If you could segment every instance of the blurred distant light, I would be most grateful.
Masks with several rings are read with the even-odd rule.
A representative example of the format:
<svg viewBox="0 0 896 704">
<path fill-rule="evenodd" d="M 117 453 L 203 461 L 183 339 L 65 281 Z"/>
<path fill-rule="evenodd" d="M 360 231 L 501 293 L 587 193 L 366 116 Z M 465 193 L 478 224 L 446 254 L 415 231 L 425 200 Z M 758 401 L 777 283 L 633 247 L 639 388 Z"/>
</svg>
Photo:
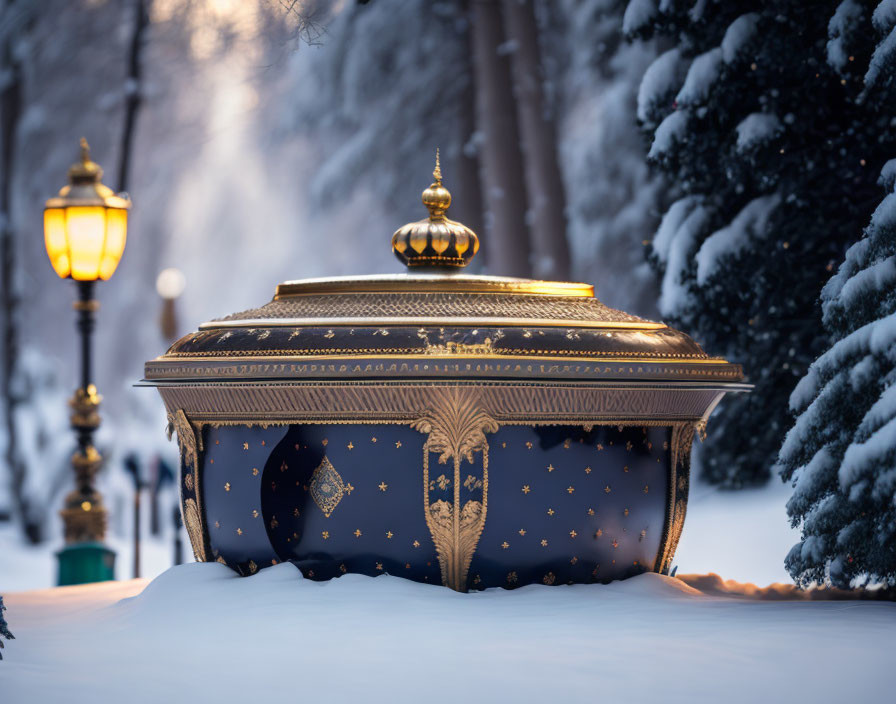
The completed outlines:
<svg viewBox="0 0 896 704">
<path fill-rule="evenodd" d="M 69 183 L 61 189 L 58 195 L 46 201 L 44 213 L 45 246 L 53 268 L 60 277 L 83 281 L 107 280 L 114 274 L 124 250 L 126 241 L 128 209 L 132 205 L 127 198 L 115 194 L 101 182 L 103 172 L 100 166 L 91 160 L 86 139 L 81 139 L 81 161 L 69 169 Z"/>
<path fill-rule="evenodd" d="M 178 298 L 184 291 L 186 284 L 186 280 L 184 274 L 178 268 L 166 268 L 159 273 L 156 282 L 156 289 L 158 294 L 161 298 L 170 300 Z"/>
</svg>

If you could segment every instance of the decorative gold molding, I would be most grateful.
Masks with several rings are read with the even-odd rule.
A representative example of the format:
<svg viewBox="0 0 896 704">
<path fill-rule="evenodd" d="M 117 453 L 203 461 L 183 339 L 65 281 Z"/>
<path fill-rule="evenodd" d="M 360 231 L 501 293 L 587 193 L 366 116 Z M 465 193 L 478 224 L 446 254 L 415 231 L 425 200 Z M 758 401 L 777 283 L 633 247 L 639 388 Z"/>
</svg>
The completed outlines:
<svg viewBox="0 0 896 704">
<path fill-rule="evenodd" d="M 673 424 L 670 442 L 670 463 L 667 488 L 666 510 L 667 514 L 658 556 L 654 570 L 661 573 L 668 573 L 684 526 L 689 487 L 690 457 L 695 432 L 700 421 L 693 421 Z"/>
<path fill-rule="evenodd" d="M 435 545 L 441 569 L 443 584 L 457 591 L 466 591 L 466 579 L 470 564 L 484 526 L 487 512 L 488 480 L 488 443 L 485 434 L 497 432 L 499 423 L 480 407 L 478 394 L 471 388 L 436 389 L 430 407 L 422 416 L 411 422 L 411 427 L 427 435 L 423 450 L 423 481 L 425 518 Z M 429 453 L 438 453 L 440 465 L 454 460 L 453 502 L 438 500 L 430 505 L 429 492 Z M 475 452 L 481 452 L 483 459 L 482 501 L 469 500 L 461 506 L 461 463 L 464 458 L 472 465 Z"/>
<path fill-rule="evenodd" d="M 696 422 L 723 392 L 714 388 L 698 387 L 669 389 L 667 384 L 593 385 L 585 383 L 494 382 L 467 382 L 445 383 L 423 382 L 346 382 L 339 383 L 314 382 L 282 384 L 265 383 L 225 384 L 198 383 L 160 386 L 159 390 L 170 414 L 181 408 L 194 422 L 240 420 L 247 424 L 279 424 L 293 422 L 363 422 L 412 421 L 426 412 L 430 405 L 432 394 L 451 388 L 475 389 L 481 404 L 499 423 L 578 424 L 627 420 L 668 425 L 680 421 Z"/>
<path fill-rule="evenodd" d="M 188 532 L 196 561 L 203 562 L 208 560 L 207 536 L 201 499 L 201 482 L 199 468 L 199 454 L 201 450 L 201 428 L 195 428 L 190 422 L 182 409 L 178 409 L 169 414 L 169 428 L 176 432 L 182 461 L 183 486 L 181 490 L 183 519 Z M 182 496 L 184 489 L 192 493 L 195 498 Z M 169 440 L 171 434 L 169 429 Z"/>
</svg>

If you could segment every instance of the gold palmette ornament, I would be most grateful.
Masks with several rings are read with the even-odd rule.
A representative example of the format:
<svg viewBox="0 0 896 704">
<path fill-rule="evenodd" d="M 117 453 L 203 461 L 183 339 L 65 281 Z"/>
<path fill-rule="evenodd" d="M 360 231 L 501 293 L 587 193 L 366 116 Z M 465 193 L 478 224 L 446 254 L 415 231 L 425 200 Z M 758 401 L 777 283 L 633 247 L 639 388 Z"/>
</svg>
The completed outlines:
<svg viewBox="0 0 896 704">
<path fill-rule="evenodd" d="M 449 219 L 444 215 L 451 203 L 451 193 L 443 186 L 438 149 L 433 173 L 434 181 L 422 194 L 422 201 L 429 211 L 429 217 L 419 221 L 406 224 L 392 235 L 392 248 L 398 259 L 408 267 L 439 269 L 462 268 L 468 264 L 479 249 L 478 237 L 473 231 L 461 223 Z"/>
</svg>

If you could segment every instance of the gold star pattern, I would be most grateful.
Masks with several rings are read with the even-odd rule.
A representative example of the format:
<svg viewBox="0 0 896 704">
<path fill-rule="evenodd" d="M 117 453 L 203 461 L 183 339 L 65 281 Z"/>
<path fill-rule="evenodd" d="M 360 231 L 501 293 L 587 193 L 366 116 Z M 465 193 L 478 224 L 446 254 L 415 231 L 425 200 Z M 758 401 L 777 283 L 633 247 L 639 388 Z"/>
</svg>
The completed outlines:
<svg viewBox="0 0 896 704">
<path fill-rule="evenodd" d="M 502 442 L 501 445 L 502 449 L 506 449 L 506 442 Z"/>
<path fill-rule="evenodd" d="M 566 491 L 570 494 L 574 493 L 575 490 L 573 486 L 569 486 Z"/>
<path fill-rule="evenodd" d="M 574 565 L 577 564 L 578 560 L 578 558 L 574 556 L 574 557 L 571 558 L 570 563 L 570 564 Z"/>
<path fill-rule="evenodd" d="M 271 518 L 270 525 L 270 526 L 272 530 L 277 528 L 279 525 L 279 523 L 275 516 Z"/>
<path fill-rule="evenodd" d="M 293 514 L 295 517 L 299 517 L 300 515 L 300 511 L 298 507 L 294 508 Z"/>
<path fill-rule="evenodd" d="M 383 570 L 383 566 L 381 562 L 377 562 L 376 564 L 376 568 L 378 571 L 382 571 Z"/>
<path fill-rule="evenodd" d="M 549 516 L 553 516 L 555 513 L 555 511 L 551 508 L 550 507 L 547 511 L 547 513 Z"/>
<path fill-rule="evenodd" d="M 248 442 L 244 442 L 243 444 L 243 448 L 244 450 L 248 450 L 249 449 L 249 445 Z"/>
<path fill-rule="evenodd" d="M 347 483 L 344 488 L 345 492 L 350 495 L 351 493 L 354 489 L 353 485 L 351 483 Z"/>
<path fill-rule="evenodd" d="M 372 437 L 371 440 L 372 443 L 376 443 L 377 442 L 377 438 L 376 437 Z"/>
<path fill-rule="evenodd" d="M 607 485 L 604 490 L 605 492 L 605 493 L 609 494 L 611 491 L 611 489 L 609 485 Z"/>
<path fill-rule="evenodd" d="M 220 528 L 220 524 L 219 521 L 215 521 L 215 528 L 218 529 Z"/>
<path fill-rule="evenodd" d="M 628 508 L 624 508 L 624 516 L 626 516 L 626 518 L 629 514 L 629 510 Z"/>
<path fill-rule="evenodd" d="M 569 532 L 570 537 L 573 538 L 577 537 L 577 533 L 574 529 Z"/>
<path fill-rule="evenodd" d="M 624 472 L 627 473 L 629 472 L 629 468 L 628 466 L 624 466 L 623 469 Z"/>
<path fill-rule="evenodd" d="M 542 539 L 540 542 L 540 543 L 542 547 L 546 547 L 548 546 L 548 542 L 546 539 Z"/>
<path fill-rule="evenodd" d="M 550 473 L 554 471 L 555 468 L 554 468 L 552 464 L 549 464 L 547 467 L 547 471 Z"/>
<path fill-rule="evenodd" d="M 584 470 L 586 474 L 590 474 L 592 472 L 592 468 L 589 466 L 587 466 Z"/>
<path fill-rule="evenodd" d="M 591 516 L 595 515 L 595 512 L 593 508 L 589 508 L 587 512 L 589 516 Z"/>
<path fill-rule="evenodd" d="M 601 538 L 603 534 L 603 533 L 602 529 L 598 529 L 595 533 L 595 538 Z"/>
<path fill-rule="evenodd" d="M 618 540 L 614 539 L 611 544 L 612 544 L 613 549 L 618 547 Z"/>
<path fill-rule="evenodd" d="M 363 532 L 359 529 L 356 529 L 354 532 L 355 537 L 357 538 L 361 537 L 362 533 Z"/>
<path fill-rule="evenodd" d="M 252 471 L 252 475 L 254 476 L 258 476 L 259 472 L 257 468 L 253 468 Z"/>
<path fill-rule="evenodd" d="M 236 529 L 237 534 L 241 536 L 243 533 L 243 532 L 240 527 Z"/>
<path fill-rule="evenodd" d="M 643 489 L 643 493 L 647 494 L 649 491 L 649 486 L 647 485 L 645 485 Z"/>
<path fill-rule="evenodd" d="M 383 492 L 387 491 L 388 486 L 385 482 L 381 482 L 378 486 L 379 490 Z"/>
<path fill-rule="evenodd" d="M 395 445 L 396 449 L 400 449 L 402 446 L 402 445 L 401 441 L 396 441 Z"/>
<path fill-rule="evenodd" d="M 531 450 L 533 446 L 533 444 L 529 441 L 528 440 L 525 444 L 526 448 Z"/>
<path fill-rule="evenodd" d="M 258 511 L 257 510 L 253 510 L 252 512 L 252 516 L 253 518 L 257 518 L 259 515 Z"/>
<path fill-rule="evenodd" d="M 325 448 L 328 444 L 328 439 L 326 438 L 325 437 L 322 441 L 322 444 Z"/>
<path fill-rule="evenodd" d="M 526 530 L 524 529 L 520 529 L 518 532 L 520 536 L 525 536 L 526 534 Z"/>
<path fill-rule="evenodd" d="M 393 535 L 394 535 L 391 531 L 387 531 L 386 534 L 387 539 L 392 539 Z"/>
<path fill-rule="evenodd" d="M 643 541 L 643 540 L 646 536 L 646 529 L 642 529 L 640 532 L 639 537 L 639 542 Z"/>
<path fill-rule="evenodd" d="M 509 542 L 508 544 L 505 540 L 503 543 L 502 541 L 501 547 L 502 549 L 506 549 L 509 548 Z"/>
<path fill-rule="evenodd" d="M 266 441 L 264 440 L 262 440 L 261 443 L 262 446 L 265 446 L 266 445 Z"/>
<path fill-rule="evenodd" d="M 530 493 L 531 490 L 529 485 L 524 485 L 521 490 L 524 494 L 526 494 Z"/>
<path fill-rule="evenodd" d="M 564 440 L 563 445 L 563 449 L 569 449 L 570 447 L 571 440 L 568 438 Z"/>
<path fill-rule="evenodd" d="M 604 448 L 602 444 L 598 443 L 596 446 L 596 448 L 598 451 L 602 451 Z"/>
<path fill-rule="evenodd" d="M 405 566 L 406 569 L 410 569 L 411 567 L 410 563 L 406 563 Z"/>
<path fill-rule="evenodd" d="M 414 540 L 412 544 L 414 548 L 419 548 L 420 546 L 420 544 L 418 540 Z"/>
<path fill-rule="evenodd" d="M 224 486 L 225 491 L 228 492 L 231 490 L 231 486 L 229 482 L 226 482 Z"/>
<path fill-rule="evenodd" d="M 329 532 L 327 531 L 322 531 L 322 538 L 325 540 L 329 539 Z"/>
<path fill-rule="evenodd" d="M 351 441 L 347 444 L 347 448 L 350 450 L 354 450 L 354 446 L 352 442 Z"/>
</svg>

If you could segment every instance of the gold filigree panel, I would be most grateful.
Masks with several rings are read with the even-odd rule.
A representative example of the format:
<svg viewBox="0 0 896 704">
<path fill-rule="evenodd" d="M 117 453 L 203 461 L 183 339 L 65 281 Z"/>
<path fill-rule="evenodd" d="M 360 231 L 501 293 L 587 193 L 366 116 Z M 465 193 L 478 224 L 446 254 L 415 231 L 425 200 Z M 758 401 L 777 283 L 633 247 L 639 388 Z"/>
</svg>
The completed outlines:
<svg viewBox="0 0 896 704">
<path fill-rule="evenodd" d="M 480 397 L 474 388 L 446 388 L 433 390 L 431 407 L 410 425 L 427 436 L 423 449 L 423 477 L 425 518 L 435 545 L 441 569 L 443 584 L 458 591 L 465 591 L 468 569 L 486 521 L 488 493 L 488 444 L 485 433 L 495 433 L 499 427 L 498 422 L 479 406 Z M 439 464 L 453 463 L 453 501 L 441 500 L 430 503 L 429 459 L 431 453 L 438 454 Z M 481 501 L 471 499 L 461 503 L 461 486 L 471 483 L 462 477 L 462 460 L 472 464 L 476 453 L 482 454 Z"/>
</svg>

